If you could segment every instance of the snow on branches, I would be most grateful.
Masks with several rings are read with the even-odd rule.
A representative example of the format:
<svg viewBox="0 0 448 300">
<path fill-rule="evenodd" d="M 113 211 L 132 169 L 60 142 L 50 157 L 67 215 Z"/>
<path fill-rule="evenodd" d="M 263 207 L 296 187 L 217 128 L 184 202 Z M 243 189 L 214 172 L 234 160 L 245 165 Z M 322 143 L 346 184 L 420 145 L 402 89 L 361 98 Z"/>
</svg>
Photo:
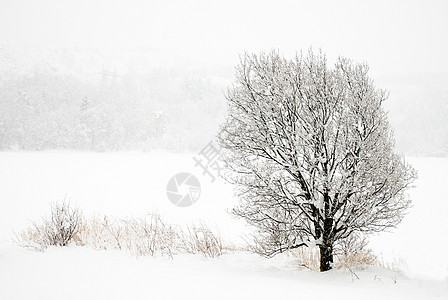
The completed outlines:
<svg viewBox="0 0 448 300">
<path fill-rule="evenodd" d="M 405 193 L 415 178 L 415 171 L 405 162 L 403 157 L 394 153 L 393 133 L 381 104 L 389 97 L 386 91 L 374 87 L 373 82 L 367 75 L 368 67 L 364 64 L 356 64 L 347 59 L 340 58 L 332 68 L 328 66 L 324 54 L 310 52 L 306 55 L 298 55 L 292 60 L 287 60 L 275 52 L 257 55 L 245 54 L 236 70 L 236 81 L 227 94 L 229 116 L 221 129 L 219 140 L 222 147 L 228 150 L 225 159 L 228 169 L 226 178 L 235 185 L 241 200 L 233 212 L 259 229 L 258 241 L 263 253 L 268 255 L 303 246 L 318 245 L 321 250 L 321 271 L 331 269 L 333 243 L 356 233 L 376 232 L 395 227 L 401 221 L 410 202 Z"/>
</svg>

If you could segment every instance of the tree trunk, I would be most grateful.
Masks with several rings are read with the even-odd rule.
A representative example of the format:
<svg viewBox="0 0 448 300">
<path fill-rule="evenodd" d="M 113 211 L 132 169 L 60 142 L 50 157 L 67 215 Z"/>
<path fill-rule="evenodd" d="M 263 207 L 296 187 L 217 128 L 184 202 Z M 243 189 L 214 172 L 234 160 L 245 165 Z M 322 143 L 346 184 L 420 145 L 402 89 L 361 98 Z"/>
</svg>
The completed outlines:
<svg viewBox="0 0 448 300">
<path fill-rule="evenodd" d="M 325 245 L 325 244 L 319 246 L 320 250 L 320 271 L 323 272 L 332 269 L 333 259 L 333 246 L 331 245 Z"/>
</svg>

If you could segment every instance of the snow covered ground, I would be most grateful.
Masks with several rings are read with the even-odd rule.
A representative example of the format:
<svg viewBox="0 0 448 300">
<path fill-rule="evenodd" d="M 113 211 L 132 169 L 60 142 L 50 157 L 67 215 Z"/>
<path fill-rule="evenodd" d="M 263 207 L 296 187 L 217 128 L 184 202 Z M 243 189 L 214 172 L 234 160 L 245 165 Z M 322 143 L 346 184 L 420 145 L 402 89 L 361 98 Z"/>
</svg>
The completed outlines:
<svg viewBox="0 0 448 300">
<path fill-rule="evenodd" d="M 147 212 L 156 211 L 172 223 L 190 223 L 200 219 L 218 227 L 225 240 L 238 242 L 247 229 L 242 221 L 233 219 L 226 211 L 237 201 L 232 197 L 232 187 L 219 180 L 214 182 L 195 165 L 193 158 L 196 154 L 136 153 L 70 153 L 66 152 L 24 153 L 0 153 L 0 299 L 104 299 L 133 299 L 144 298 L 167 299 L 219 299 L 238 298 L 257 299 L 317 297 L 329 296 L 344 299 L 448 299 L 448 262 L 445 258 L 448 247 L 447 223 L 448 203 L 444 191 L 448 178 L 448 159 L 434 158 L 408 158 L 420 173 L 415 188 L 410 193 L 415 204 L 398 229 L 372 238 L 371 247 L 387 261 L 396 263 L 403 271 L 399 273 L 388 270 L 372 269 L 356 271 L 360 281 L 348 271 L 335 270 L 322 274 L 298 268 L 294 257 L 280 257 L 267 260 L 251 254 L 241 253 L 228 254 L 216 259 L 206 259 L 199 256 L 187 255 L 178 256 L 171 260 L 167 258 L 134 257 L 123 251 L 96 251 L 84 247 L 51 248 L 43 253 L 21 248 L 10 243 L 14 231 L 19 231 L 48 212 L 50 202 L 68 197 L 87 214 L 95 213 L 116 216 L 140 216 Z M 178 208 L 168 201 L 165 191 L 168 180 L 179 172 L 190 172 L 197 176 L 202 186 L 200 198 L 192 207 Z"/>
<path fill-rule="evenodd" d="M 280 257 L 270 260 L 247 254 L 233 254 L 210 260 L 191 255 L 179 256 L 174 259 L 144 257 L 134 258 L 123 252 L 115 251 L 97 251 L 80 247 L 50 248 L 44 253 L 31 251 L 19 248 L 2 249 L 0 259 L 0 299 L 292 299 L 323 299 L 327 297 L 334 299 L 446 299 L 448 286 L 443 282 L 412 280 L 393 272 L 376 269 L 356 272 L 360 279 L 356 279 L 347 271 L 334 270 L 323 274 L 296 268 L 297 262 L 290 258 Z"/>
</svg>

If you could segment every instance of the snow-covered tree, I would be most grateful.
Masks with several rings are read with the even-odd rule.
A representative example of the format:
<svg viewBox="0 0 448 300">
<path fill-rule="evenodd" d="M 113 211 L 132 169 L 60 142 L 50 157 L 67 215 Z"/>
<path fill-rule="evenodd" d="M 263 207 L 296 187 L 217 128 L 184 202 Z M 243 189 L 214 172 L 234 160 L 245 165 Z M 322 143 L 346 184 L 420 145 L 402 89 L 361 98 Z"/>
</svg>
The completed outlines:
<svg viewBox="0 0 448 300">
<path fill-rule="evenodd" d="M 287 60 L 275 52 L 258 55 L 245 54 L 236 70 L 236 83 L 228 90 L 228 118 L 221 128 L 219 139 L 221 146 L 227 150 L 224 159 L 228 168 L 226 179 L 235 184 L 240 200 L 239 205 L 232 211 L 258 229 L 257 242 L 262 253 L 269 255 L 304 246 L 318 246 L 321 254 L 320 268 L 322 272 L 332 268 L 334 244 L 354 234 L 377 232 L 394 227 L 401 221 L 411 201 L 405 193 L 415 178 L 415 172 L 394 149 L 393 133 L 382 105 L 388 96 L 386 91 L 376 88 L 367 74 L 369 68 L 364 64 L 355 64 L 351 60 L 339 58 L 333 67 L 328 67 L 325 55 L 310 52 L 306 55 L 298 55 L 292 60 Z"/>
</svg>

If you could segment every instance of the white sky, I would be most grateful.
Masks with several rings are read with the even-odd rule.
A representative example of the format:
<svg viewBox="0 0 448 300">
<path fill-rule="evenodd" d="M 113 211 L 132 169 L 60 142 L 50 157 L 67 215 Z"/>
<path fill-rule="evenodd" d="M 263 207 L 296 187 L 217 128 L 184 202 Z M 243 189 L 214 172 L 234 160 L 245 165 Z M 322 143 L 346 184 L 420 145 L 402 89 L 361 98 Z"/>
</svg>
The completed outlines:
<svg viewBox="0 0 448 300">
<path fill-rule="evenodd" d="M 254 51 L 277 49 L 287 55 L 308 47 L 321 48 L 332 58 L 340 54 L 358 61 L 368 61 L 374 74 L 383 74 L 413 72 L 447 73 L 448 67 L 448 41 L 448 1 L 297 1 L 137 1 L 75 0 L 71 1 L 55 0 L 24 1 L 18 0 L 0 0 L 0 44 L 9 46 L 22 45 L 63 48 L 77 47 L 99 49 L 131 49 L 142 47 L 183 55 L 191 59 L 213 65 L 234 65 L 238 54 L 245 50 Z"/>
</svg>

